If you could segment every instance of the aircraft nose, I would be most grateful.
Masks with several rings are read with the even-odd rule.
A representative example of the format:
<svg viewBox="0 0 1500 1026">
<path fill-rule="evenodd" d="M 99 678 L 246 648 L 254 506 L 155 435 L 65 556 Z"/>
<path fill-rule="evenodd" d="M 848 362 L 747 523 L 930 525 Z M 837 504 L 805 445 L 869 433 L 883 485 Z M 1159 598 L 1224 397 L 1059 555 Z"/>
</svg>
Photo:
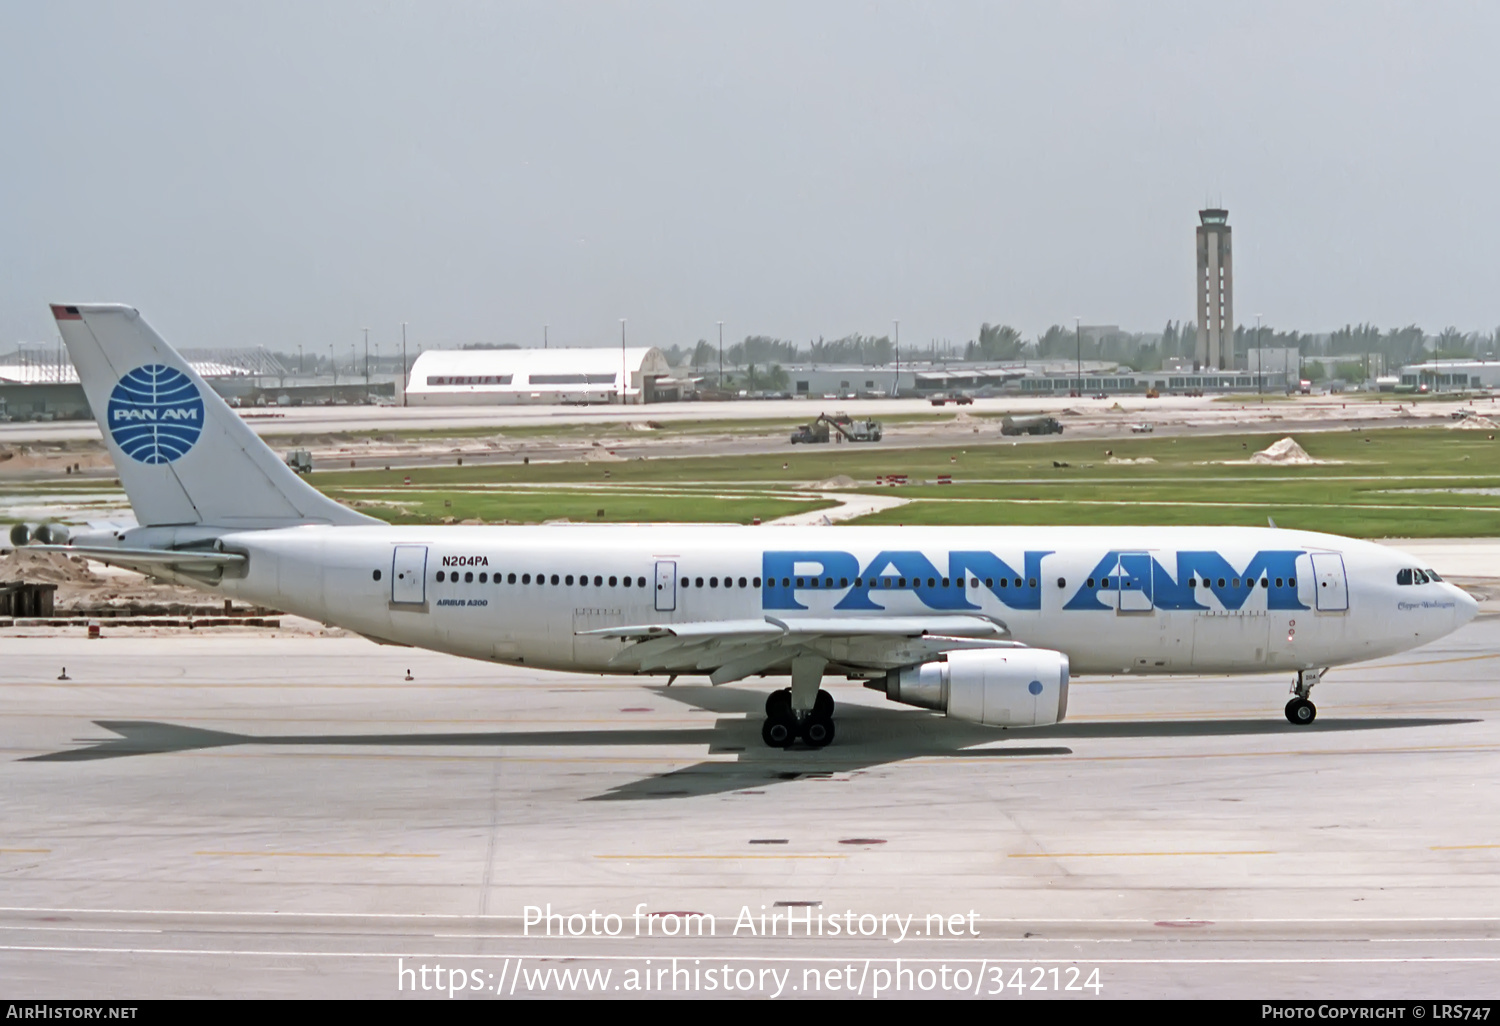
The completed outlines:
<svg viewBox="0 0 1500 1026">
<path fill-rule="evenodd" d="M 1460 627 L 1468 623 L 1477 615 L 1479 604 L 1475 598 L 1463 589 L 1453 586 L 1456 593 L 1455 618 L 1455 628 Z"/>
</svg>

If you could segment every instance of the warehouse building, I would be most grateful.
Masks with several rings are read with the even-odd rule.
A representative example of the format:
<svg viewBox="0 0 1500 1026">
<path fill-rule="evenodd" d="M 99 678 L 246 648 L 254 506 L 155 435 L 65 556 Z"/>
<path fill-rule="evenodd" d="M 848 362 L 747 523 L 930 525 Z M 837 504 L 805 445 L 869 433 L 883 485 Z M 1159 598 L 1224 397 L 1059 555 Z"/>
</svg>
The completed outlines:
<svg viewBox="0 0 1500 1026">
<path fill-rule="evenodd" d="M 603 348 L 484 350 L 431 350 L 421 353 L 412 365 L 407 384 L 407 405 L 617 404 L 668 401 L 678 398 L 678 382 L 661 350 L 654 348 Z"/>
<path fill-rule="evenodd" d="M 1500 387 L 1500 361 L 1490 360 L 1442 360 L 1408 365 L 1401 368 L 1400 381 L 1402 386 L 1433 391 L 1483 389 L 1492 389 Z"/>
</svg>

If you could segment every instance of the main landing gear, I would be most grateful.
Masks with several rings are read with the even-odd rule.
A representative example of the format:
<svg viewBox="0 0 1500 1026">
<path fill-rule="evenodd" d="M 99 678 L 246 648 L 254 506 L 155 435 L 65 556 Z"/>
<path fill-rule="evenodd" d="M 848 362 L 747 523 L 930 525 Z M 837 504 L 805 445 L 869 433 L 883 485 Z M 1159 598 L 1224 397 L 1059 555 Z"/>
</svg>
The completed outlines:
<svg viewBox="0 0 1500 1026">
<path fill-rule="evenodd" d="M 819 657 L 805 656 L 792 660 L 792 687 L 771 692 L 766 701 L 766 719 L 762 728 L 762 739 L 770 747 L 788 748 L 800 737 L 810 748 L 822 748 L 833 741 L 835 733 L 833 718 L 835 704 L 831 695 L 819 687 L 826 661 Z"/>
<path fill-rule="evenodd" d="M 799 719 L 792 709 L 792 692 L 790 687 L 771 692 L 766 701 L 766 719 L 762 728 L 762 737 L 767 746 L 784 748 L 789 747 L 800 737 L 812 748 L 822 748 L 833 740 L 835 733 L 833 718 L 835 703 L 830 693 L 825 690 L 818 690 L 813 710 L 805 717 Z"/>
<path fill-rule="evenodd" d="M 1304 726 L 1312 723 L 1316 716 L 1316 708 L 1309 698 L 1311 690 L 1319 681 L 1328 668 L 1321 668 L 1310 670 L 1300 671 L 1292 688 L 1293 697 L 1285 706 L 1285 715 L 1289 722 L 1295 725 Z"/>
</svg>

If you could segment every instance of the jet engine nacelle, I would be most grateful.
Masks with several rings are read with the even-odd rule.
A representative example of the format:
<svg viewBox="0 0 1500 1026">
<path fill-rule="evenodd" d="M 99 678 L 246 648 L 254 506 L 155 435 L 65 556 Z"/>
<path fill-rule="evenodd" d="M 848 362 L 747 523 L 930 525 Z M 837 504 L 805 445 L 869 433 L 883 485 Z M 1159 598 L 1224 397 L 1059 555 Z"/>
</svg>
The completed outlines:
<svg viewBox="0 0 1500 1026">
<path fill-rule="evenodd" d="M 887 673 L 886 692 L 888 699 L 920 707 L 942 711 L 951 717 L 992 726 L 1025 726 L 1046 725 L 1062 721 L 1066 713 L 1070 662 L 1064 653 L 1041 649 L 1017 648 L 1001 649 L 958 650 L 948 653 L 945 659 Z"/>
<path fill-rule="evenodd" d="M 71 533 L 67 527 L 61 524 L 45 523 L 40 525 L 21 523 L 10 526 L 9 535 L 10 543 L 15 546 L 22 546 L 34 543 L 49 545 L 67 544 Z"/>
</svg>

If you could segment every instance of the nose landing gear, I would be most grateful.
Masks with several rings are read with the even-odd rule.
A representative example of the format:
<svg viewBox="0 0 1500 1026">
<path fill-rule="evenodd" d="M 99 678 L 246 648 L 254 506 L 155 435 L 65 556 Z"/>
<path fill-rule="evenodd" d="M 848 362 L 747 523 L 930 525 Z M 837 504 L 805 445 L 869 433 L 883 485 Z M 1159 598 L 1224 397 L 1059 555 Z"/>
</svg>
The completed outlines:
<svg viewBox="0 0 1500 1026">
<path fill-rule="evenodd" d="M 1291 689 L 1294 696 L 1285 706 L 1285 716 L 1292 725 L 1304 726 L 1312 723 L 1316 716 L 1316 708 L 1309 698 L 1311 690 L 1320 680 L 1327 668 L 1299 671 L 1296 681 Z"/>
</svg>

